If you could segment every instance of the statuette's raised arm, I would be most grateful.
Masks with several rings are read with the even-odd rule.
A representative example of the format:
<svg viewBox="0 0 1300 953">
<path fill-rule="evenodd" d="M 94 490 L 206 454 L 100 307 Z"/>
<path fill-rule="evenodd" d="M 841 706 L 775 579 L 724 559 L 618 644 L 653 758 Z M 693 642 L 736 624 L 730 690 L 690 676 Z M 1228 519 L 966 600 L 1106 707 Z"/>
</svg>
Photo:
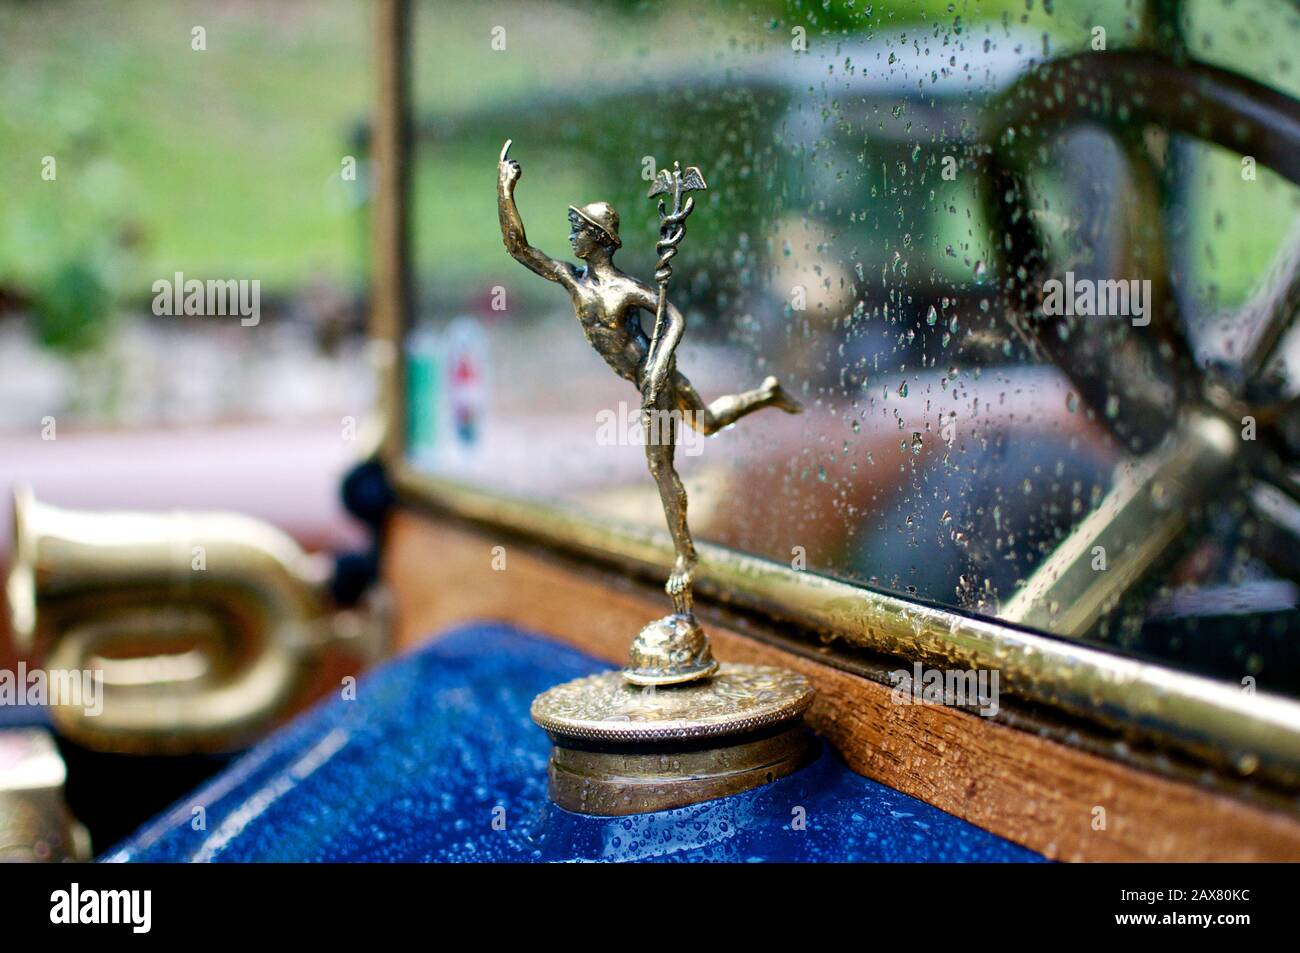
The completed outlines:
<svg viewBox="0 0 1300 953">
<path fill-rule="evenodd" d="M 554 259 L 528 244 L 523 224 L 514 199 L 514 190 L 523 172 L 518 161 L 507 158 L 511 140 L 507 140 L 503 146 L 499 159 L 498 176 L 498 211 L 504 246 L 511 256 L 537 274 L 549 280 L 568 285 L 574 280 L 574 269 L 568 263 Z"/>
</svg>

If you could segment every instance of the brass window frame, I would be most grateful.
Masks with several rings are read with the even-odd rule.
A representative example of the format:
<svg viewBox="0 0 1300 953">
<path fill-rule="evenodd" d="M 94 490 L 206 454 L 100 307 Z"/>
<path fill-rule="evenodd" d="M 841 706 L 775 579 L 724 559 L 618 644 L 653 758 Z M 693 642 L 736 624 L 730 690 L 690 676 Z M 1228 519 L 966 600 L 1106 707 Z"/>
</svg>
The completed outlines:
<svg viewBox="0 0 1300 953">
<path fill-rule="evenodd" d="M 1300 787 L 1300 702 L 1268 692 L 1249 693 L 1228 683 L 1119 655 L 992 618 L 974 616 L 776 563 L 702 542 L 696 587 L 703 601 L 717 601 L 797 628 L 811 639 L 829 637 L 888 656 L 937 667 L 998 670 L 1004 692 L 1139 738 L 1157 741 L 1241 777 L 1259 777 L 1288 788 Z M 658 578 L 673 558 L 668 533 L 593 517 L 563 504 L 524 499 L 425 474 L 409 465 L 405 453 L 405 380 L 402 351 L 411 312 L 407 166 L 410 147 L 409 0 L 376 0 L 376 112 L 374 126 L 373 250 L 375 257 L 371 328 L 380 378 L 381 457 L 400 500 L 505 532 L 575 556 L 641 576 Z"/>
</svg>

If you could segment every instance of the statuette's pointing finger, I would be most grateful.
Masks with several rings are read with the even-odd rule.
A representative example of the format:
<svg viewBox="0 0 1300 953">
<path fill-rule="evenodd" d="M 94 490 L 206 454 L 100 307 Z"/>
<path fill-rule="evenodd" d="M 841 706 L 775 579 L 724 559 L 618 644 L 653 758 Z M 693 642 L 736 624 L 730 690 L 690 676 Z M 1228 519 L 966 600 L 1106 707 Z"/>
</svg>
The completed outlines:
<svg viewBox="0 0 1300 953">
<path fill-rule="evenodd" d="M 499 162 L 504 163 L 507 158 L 509 149 L 512 144 L 512 139 L 507 139 L 504 144 L 500 153 Z"/>
</svg>

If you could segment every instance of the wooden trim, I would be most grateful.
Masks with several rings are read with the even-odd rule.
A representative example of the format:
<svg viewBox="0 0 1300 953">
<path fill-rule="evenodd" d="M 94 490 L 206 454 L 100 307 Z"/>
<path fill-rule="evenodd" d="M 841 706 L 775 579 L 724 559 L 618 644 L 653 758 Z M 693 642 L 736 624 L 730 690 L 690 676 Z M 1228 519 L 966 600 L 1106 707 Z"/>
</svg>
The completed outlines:
<svg viewBox="0 0 1300 953">
<path fill-rule="evenodd" d="M 1300 819 L 1230 795 L 1119 762 L 952 708 L 893 704 L 888 686 L 758 640 L 725 626 L 709 625 L 715 653 L 721 660 L 780 665 L 800 671 L 812 680 L 820 693 L 807 719 L 812 727 L 834 744 L 854 770 L 1054 859 L 1078 861 L 1300 861 Z M 491 538 L 461 525 L 399 510 L 390 521 L 383 574 L 396 599 L 398 648 L 412 647 L 427 637 L 468 620 L 499 619 L 543 634 L 612 662 L 622 663 L 632 634 L 666 608 L 662 594 L 630 584 L 617 585 L 517 544 Z M 494 547 L 504 544 L 505 570 L 493 570 Z M 1093 830 L 1095 807 L 1105 809 L 1106 830 Z"/>
<path fill-rule="evenodd" d="M 1245 782 L 1300 792 L 1300 701 L 1264 690 L 1248 694 L 1230 682 L 1173 668 L 1130 654 L 1040 632 L 984 616 L 807 571 L 700 540 L 694 590 L 698 612 L 734 611 L 771 632 L 790 633 L 774 640 L 799 653 L 824 638 L 834 642 L 838 656 L 853 652 L 923 663 L 931 668 L 999 672 L 1001 694 L 1052 710 L 1057 722 L 1073 718 L 1093 733 L 1109 731 L 1221 774 L 1234 774 Z M 400 498 L 437 516 L 475 526 L 485 533 L 525 540 L 557 556 L 574 558 L 593 571 L 611 570 L 658 585 L 674 556 L 669 535 L 662 529 L 595 516 L 577 504 L 497 493 L 469 483 L 445 479 L 401 464 L 389 470 Z"/>
<path fill-rule="evenodd" d="M 405 427 L 405 368 L 401 353 L 410 304 L 408 201 L 409 112 L 409 39 L 410 12 L 407 0 L 376 0 L 374 16 L 375 52 L 375 108 L 370 155 L 373 178 L 372 230 L 372 304 L 370 332 L 379 384 L 379 410 L 383 431 L 379 441 L 384 459 L 397 459 L 403 450 Z"/>
</svg>

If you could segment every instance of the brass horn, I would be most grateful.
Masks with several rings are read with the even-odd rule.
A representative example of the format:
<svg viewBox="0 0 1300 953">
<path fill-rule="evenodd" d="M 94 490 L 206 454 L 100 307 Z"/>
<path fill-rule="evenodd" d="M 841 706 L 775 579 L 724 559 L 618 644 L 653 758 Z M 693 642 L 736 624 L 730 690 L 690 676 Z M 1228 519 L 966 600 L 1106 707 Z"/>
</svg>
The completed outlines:
<svg viewBox="0 0 1300 953">
<path fill-rule="evenodd" d="M 34 662 L 47 677 L 48 706 L 55 726 L 65 737 L 97 750 L 159 753 L 230 750 L 246 743 L 288 712 L 301 697 L 313 658 L 330 638 L 330 602 L 327 588 L 332 566 L 328 557 L 310 556 L 283 532 L 255 518 L 220 512 L 137 513 L 69 510 L 38 502 L 30 489 L 20 488 L 14 498 L 14 552 L 6 587 L 12 628 L 19 656 Z M 56 678 L 63 681 L 62 697 L 55 697 Z"/>
</svg>

